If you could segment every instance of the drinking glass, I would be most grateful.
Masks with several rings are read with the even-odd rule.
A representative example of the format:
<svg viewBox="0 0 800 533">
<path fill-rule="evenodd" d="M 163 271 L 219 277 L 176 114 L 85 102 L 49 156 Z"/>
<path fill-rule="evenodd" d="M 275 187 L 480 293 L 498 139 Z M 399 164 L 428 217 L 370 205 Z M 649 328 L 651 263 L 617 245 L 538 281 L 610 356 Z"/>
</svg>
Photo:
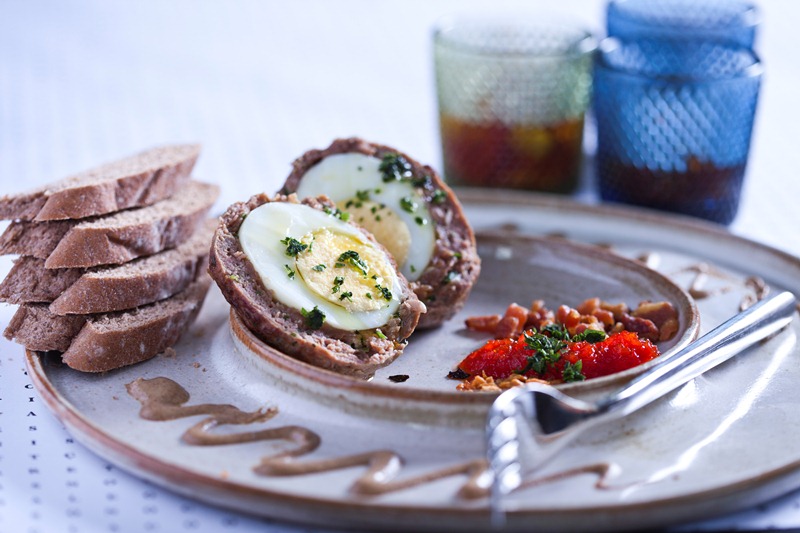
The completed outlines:
<svg viewBox="0 0 800 533">
<path fill-rule="evenodd" d="M 509 19 L 458 17 L 442 21 L 434 31 L 434 57 L 445 180 L 456 185 L 514 188 L 563 193 L 571 192 L 576 188 L 581 167 L 584 115 L 590 99 L 592 55 L 598 43 L 587 30 L 571 24 L 535 22 L 525 17 Z"/>
<path fill-rule="evenodd" d="M 742 0 L 612 0 L 607 6 L 607 29 L 608 35 L 624 40 L 651 39 L 665 38 L 670 39 L 685 38 L 728 42 L 749 48 L 753 48 L 757 28 L 761 20 L 761 15 L 757 7 L 750 2 Z"/>
<path fill-rule="evenodd" d="M 647 39 L 625 42 L 608 38 L 603 42 L 595 67 L 595 88 L 593 102 L 598 134 L 596 161 L 599 192 L 603 200 L 633 204 L 700 217 L 725 224 L 733 220 L 737 211 L 745 172 L 762 73 L 760 61 L 751 49 L 710 41 Z"/>
</svg>

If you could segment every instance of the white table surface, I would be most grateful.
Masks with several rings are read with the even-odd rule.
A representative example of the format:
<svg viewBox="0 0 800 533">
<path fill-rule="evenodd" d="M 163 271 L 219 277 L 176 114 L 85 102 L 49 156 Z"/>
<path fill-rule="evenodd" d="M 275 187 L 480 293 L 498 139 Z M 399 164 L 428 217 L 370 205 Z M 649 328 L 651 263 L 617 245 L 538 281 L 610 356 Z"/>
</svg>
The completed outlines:
<svg viewBox="0 0 800 533">
<path fill-rule="evenodd" d="M 604 2 L 599 0 L 521 1 L 342 1 L 170 0 L 161 2 L 0 0 L 0 194 L 19 191 L 160 143 L 198 141 L 205 147 L 194 175 L 223 187 L 216 211 L 259 191 L 273 192 L 283 182 L 292 160 L 309 148 L 326 146 L 334 137 L 355 135 L 392 145 L 440 168 L 430 37 L 432 23 L 443 14 L 475 9 L 567 13 L 602 34 Z M 73 440 L 41 404 L 24 373 L 21 348 L 4 340 L 0 341 L 0 533 L 14 532 L 263 531 L 287 533 L 310 530 L 234 514 L 179 497 L 140 481 L 96 457 Z M 755 46 L 766 66 L 742 205 L 731 231 L 799 255 L 800 149 L 798 145 L 800 66 L 796 49 L 800 2 L 761 0 L 764 20 Z M 689 526 L 705 530 L 800 528 L 800 495 L 800 491 L 774 502 L 727 517 Z M 15 309 L 0 305 L 0 325 L 5 326 Z M 0 276 L 10 267 L 10 258 L 1 258 Z M 586 188 L 580 198 L 592 202 L 592 193 Z"/>
</svg>

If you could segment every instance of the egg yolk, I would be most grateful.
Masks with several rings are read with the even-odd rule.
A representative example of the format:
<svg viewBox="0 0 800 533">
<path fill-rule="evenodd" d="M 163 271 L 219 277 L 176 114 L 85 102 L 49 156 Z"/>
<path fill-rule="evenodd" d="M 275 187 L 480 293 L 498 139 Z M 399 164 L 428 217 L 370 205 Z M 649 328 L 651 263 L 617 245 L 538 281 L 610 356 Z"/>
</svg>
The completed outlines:
<svg viewBox="0 0 800 533">
<path fill-rule="evenodd" d="M 349 235 L 334 232 L 327 228 L 322 228 L 305 235 L 301 241 L 308 244 L 308 248 L 296 256 L 295 262 L 297 270 L 307 287 L 322 298 L 351 312 L 373 311 L 385 307 L 392 299 L 391 289 L 395 279 L 394 269 L 385 254 L 380 250 Z"/>
<path fill-rule="evenodd" d="M 369 200 L 357 201 L 351 201 L 339 202 L 338 207 L 344 211 L 349 212 L 351 221 L 355 222 L 369 231 L 377 241 L 383 244 L 399 265 L 407 260 L 412 237 L 407 225 L 394 211 L 383 204 Z"/>
</svg>

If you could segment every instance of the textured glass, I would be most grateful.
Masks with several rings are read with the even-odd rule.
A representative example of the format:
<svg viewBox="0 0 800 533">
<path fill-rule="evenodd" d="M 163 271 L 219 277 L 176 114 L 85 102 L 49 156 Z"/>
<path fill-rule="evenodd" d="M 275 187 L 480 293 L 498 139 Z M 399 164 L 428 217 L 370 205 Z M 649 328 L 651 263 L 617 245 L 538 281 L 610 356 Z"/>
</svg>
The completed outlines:
<svg viewBox="0 0 800 533">
<path fill-rule="evenodd" d="M 434 36 L 434 53 L 445 179 L 452 184 L 477 186 L 519 188 L 556 192 L 569 192 L 575 189 L 581 164 L 584 114 L 590 100 L 592 51 L 596 49 L 595 39 L 583 30 L 561 25 L 538 25 L 519 20 L 471 20 L 459 19 L 441 23 Z"/>
<path fill-rule="evenodd" d="M 608 39 L 595 65 L 594 111 L 598 128 L 597 171 L 600 194 L 604 200 L 634 204 L 696 216 L 726 224 L 731 222 L 736 215 L 748 154 L 753 122 L 759 90 L 761 70 L 758 60 L 750 50 L 706 41 L 642 41 L 622 43 Z"/>
<path fill-rule="evenodd" d="M 608 35 L 625 40 L 637 40 L 643 38 L 687 38 L 720 41 L 752 48 L 755 39 L 756 29 L 760 21 L 760 13 L 752 3 L 740 0 L 613 0 L 608 4 L 607 15 L 607 27 Z"/>
</svg>

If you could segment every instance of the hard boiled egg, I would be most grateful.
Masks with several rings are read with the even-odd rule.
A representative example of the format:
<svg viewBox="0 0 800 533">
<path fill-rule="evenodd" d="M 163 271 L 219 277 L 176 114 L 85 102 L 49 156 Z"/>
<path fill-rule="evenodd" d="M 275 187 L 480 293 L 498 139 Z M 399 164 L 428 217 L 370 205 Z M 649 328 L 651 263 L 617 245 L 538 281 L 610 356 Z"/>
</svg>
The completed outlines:
<svg viewBox="0 0 800 533">
<path fill-rule="evenodd" d="M 339 213 L 328 213 L 302 204 L 283 202 L 270 202 L 253 209 L 241 224 L 238 235 L 242 248 L 266 287 L 274 293 L 276 299 L 285 305 L 299 310 L 305 315 L 339 329 L 354 331 L 378 328 L 387 323 L 399 307 L 402 288 L 392 261 L 385 251 L 367 238 L 359 229 L 342 220 Z"/>
<path fill-rule="evenodd" d="M 416 280 L 431 260 L 436 240 L 435 228 L 425 201 L 410 179 L 410 169 L 401 157 L 383 159 L 360 153 L 352 152 L 331 155 L 322 159 L 305 173 L 296 190 L 299 197 L 317 196 L 323 194 L 332 199 L 340 209 L 350 214 L 351 219 L 372 233 L 378 241 L 386 247 L 395 259 L 403 275 L 410 281 Z"/>
</svg>

